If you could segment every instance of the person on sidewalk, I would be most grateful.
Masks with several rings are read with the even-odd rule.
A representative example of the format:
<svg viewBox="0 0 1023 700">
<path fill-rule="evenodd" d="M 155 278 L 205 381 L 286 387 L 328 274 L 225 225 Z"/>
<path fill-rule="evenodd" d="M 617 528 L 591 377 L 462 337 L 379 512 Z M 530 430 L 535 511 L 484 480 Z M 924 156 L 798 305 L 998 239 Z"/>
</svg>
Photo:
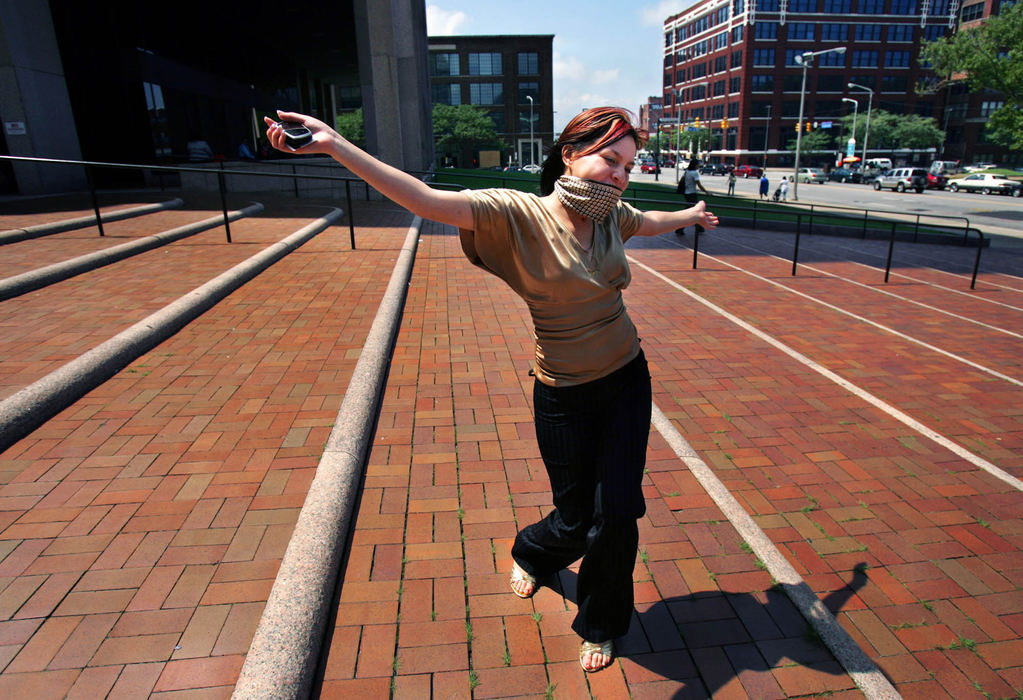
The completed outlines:
<svg viewBox="0 0 1023 700">
<path fill-rule="evenodd" d="M 734 195 L 736 180 L 737 179 L 733 171 L 729 171 L 728 178 L 728 188 L 727 193 L 730 197 Z"/>
<path fill-rule="evenodd" d="M 645 512 L 642 483 L 651 415 L 651 381 L 636 329 L 625 310 L 621 292 L 631 279 L 623 244 L 634 236 L 653 236 L 695 223 L 713 229 L 719 221 L 701 202 L 685 210 L 642 212 L 619 200 L 646 134 L 634 126 L 631 112 L 606 106 L 587 110 L 572 119 L 552 146 L 541 170 L 540 195 L 505 189 L 449 191 L 433 189 L 415 177 L 383 163 L 353 145 L 321 121 L 296 113 L 278 112 L 279 120 L 302 123 L 313 132 L 313 140 L 298 152 L 328 154 L 386 196 L 417 215 L 458 228 L 464 254 L 474 264 L 504 280 L 526 303 L 533 319 L 535 344 L 534 417 L 538 444 L 551 482 L 554 511 L 518 533 L 512 549 L 511 590 L 520 598 L 531 598 L 542 582 L 582 557 L 577 584 L 578 611 L 572 626 L 582 639 L 578 661 L 587 673 L 607 667 L 614 659 L 613 640 L 627 633 L 634 606 L 632 575 L 638 548 L 638 520 Z M 276 148 L 289 153 L 280 123 L 267 119 L 267 139 Z"/>
<path fill-rule="evenodd" d="M 766 171 L 764 171 L 760 180 L 759 191 L 760 199 L 764 199 L 768 198 L 769 194 L 769 180 Z"/>
<path fill-rule="evenodd" d="M 784 176 L 780 184 L 779 188 L 780 196 L 782 201 L 787 201 L 787 194 L 789 190 L 789 181 L 787 180 L 787 176 Z"/>
<path fill-rule="evenodd" d="M 699 168 L 700 164 L 698 158 L 691 158 L 683 176 L 677 186 L 677 193 L 682 194 L 687 202 L 692 203 L 698 202 L 698 191 L 702 191 L 705 194 L 709 194 L 700 181 Z M 684 228 L 680 228 L 675 231 L 680 235 L 686 234 Z M 701 233 L 704 229 L 697 224 L 696 229 L 697 234 Z"/>
</svg>

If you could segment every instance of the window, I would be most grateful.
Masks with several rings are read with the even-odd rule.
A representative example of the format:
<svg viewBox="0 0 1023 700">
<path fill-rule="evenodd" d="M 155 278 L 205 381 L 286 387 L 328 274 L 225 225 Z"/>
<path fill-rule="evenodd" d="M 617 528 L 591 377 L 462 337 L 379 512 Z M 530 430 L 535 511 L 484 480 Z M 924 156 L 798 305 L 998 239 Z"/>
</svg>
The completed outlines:
<svg viewBox="0 0 1023 700">
<path fill-rule="evenodd" d="M 711 111 L 711 119 L 716 121 L 724 118 L 724 104 L 713 104 Z"/>
<path fill-rule="evenodd" d="M 846 41 L 848 38 L 848 25 L 839 23 L 826 23 L 822 25 L 822 32 L 821 41 Z"/>
<path fill-rule="evenodd" d="M 908 68 L 910 65 L 910 51 L 887 51 L 885 57 L 885 66 L 889 68 Z"/>
<path fill-rule="evenodd" d="M 875 50 L 856 50 L 852 52 L 852 67 L 856 68 L 869 67 L 877 67 L 878 63 L 878 56 L 879 52 Z"/>
<path fill-rule="evenodd" d="M 950 0 L 931 0 L 929 11 L 929 15 L 936 17 L 948 14 Z"/>
<path fill-rule="evenodd" d="M 502 75 L 501 57 L 501 53 L 470 53 L 468 57 L 469 63 L 469 75 Z"/>
<path fill-rule="evenodd" d="M 672 39 L 673 33 L 669 31 L 665 33 L 665 47 L 670 47 L 672 44 Z"/>
<path fill-rule="evenodd" d="M 694 86 L 691 90 L 691 100 L 693 101 L 702 100 L 706 98 L 707 94 L 707 86 L 705 84 Z"/>
<path fill-rule="evenodd" d="M 715 50 L 723 49 L 727 47 L 728 43 L 728 32 L 723 32 L 715 36 L 714 41 L 714 46 Z"/>
<path fill-rule="evenodd" d="M 981 18 L 983 15 L 984 2 L 962 7 L 961 20 L 963 22 L 969 22 Z"/>
<path fill-rule="evenodd" d="M 852 0 L 824 0 L 823 5 L 823 12 L 827 14 L 850 14 L 852 7 Z"/>
<path fill-rule="evenodd" d="M 539 75 L 538 57 L 538 53 L 534 52 L 527 52 L 525 53 L 518 53 L 517 59 L 518 65 L 518 75 Z"/>
<path fill-rule="evenodd" d="M 758 66 L 775 66 L 775 49 L 755 49 L 753 52 L 753 65 Z"/>
<path fill-rule="evenodd" d="M 456 53 L 430 53 L 429 58 L 429 67 L 430 75 L 435 76 L 455 76 L 459 75 L 459 55 Z"/>
<path fill-rule="evenodd" d="M 774 88 L 774 75 L 751 75 L 751 90 L 754 92 L 773 92 Z"/>
<path fill-rule="evenodd" d="M 745 0 L 733 0 L 733 15 L 737 15 L 742 13 L 745 11 L 744 4 Z"/>
<path fill-rule="evenodd" d="M 815 37 L 815 24 L 811 23 L 798 22 L 794 22 L 788 24 L 788 40 L 813 40 Z"/>
<path fill-rule="evenodd" d="M 859 14 L 867 15 L 876 14 L 883 14 L 884 10 L 884 0 L 859 0 Z"/>
<path fill-rule="evenodd" d="M 528 133 L 530 130 L 530 110 L 526 109 L 524 110 L 520 110 L 518 115 L 519 119 L 519 133 Z M 534 131 L 538 130 L 540 113 L 533 109 L 532 120 L 532 126 Z"/>
<path fill-rule="evenodd" d="M 539 99 L 539 82 L 520 82 L 518 85 L 518 101 L 520 104 L 528 102 L 527 96 L 532 97 L 534 101 Z"/>
<path fill-rule="evenodd" d="M 905 94 L 908 89 L 908 79 L 904 76 L 883 76 L 881 82 L 881 92 L 896 93 Z"/>
<path fill-rule="evenodd" d="M 783 78 L 783 91 L 788 92 L 800 92 L 802 88 L 802 73 L 798 74 L 786 75 Z M 807 86 L 808 90 L 812 92 L 811 85 L 811 80 L 808 76 Z"/>
<path fill-rule="evenodd" d="M 890 14 L 899 15 L 908 15 L 916 13 L 916 0 L 891 0 Z"/>
<path fill-rule="evenodd" d="M 928 25 L 924 30 L 923 37 L 925 40 L 933 42 L 945 36 L 947 32 L 947 29 L 945 25 Z"/>
<path fill-rule="evenodd" d="M 873 75 L 853 75 L 849 80 L 849 82 L 871 89 L 876 89 L 876 77 Z M 859 91 L 861 95 L 865 94 L 861 91 Z"/>
<path fill-rule="evenodd" d="M 673 60 L 673 56 L 670 54 L 665 56 L 664 61 L 664 68 L 671 68 L 674 62 Z"/>
<path fill-rule="evenodd" d="M 727 56 L 720 56 L 715 59 L 714 72 L 722 72 L 727 70 L 728 58 Z"/>
<path fill-rule="evenodd" d="M 739 102 L 732 102 L 728 103 L 727 112 L 728 118 L 737 118 L 739 115 Z"/>
<path fill-rule="evenodd" d="M 432 103 L 437 104 L 457 106 L 461 104 L 461 99 L 460 86 L 457 84 L 435 84 L 431 86 L 431 94 Z"/>
<path fill-rule="evenodd" d="M 501 83 L 470 83 L 470 104 L 477 105 L 496 105 L 503 104 L 503 92 Z"/>
<path fill-rule="evenodd" d="M 980 115 L 981 117 L 986 118 L 990 117 L 993 113 L 1004 106 L 1004 101 L 984 101 L 981 106 Z"/>
<path fill-rule="evenodd" d="M 731 54 L 730 68 L 736 68 L 742 66 L 742 51 L 736 51 Z"/>
<path fill-rule="evenodd" d="M 824 74 L 818 75 L 817 88 L 817 93 L 829 92 L 842 93 L 845 91 L 846 81 L 844 75 Z"/>
<path fill-rule="evenodd" d="M 856 27 L 856 33 L 855 37 L 857 41 L 880 41 L 882 24 L 858 24 Z"/>
<path fill-rule="evenodd" d="M 782 117 L 789 117 L 795 119 L 799 117 L 799 108 L 800 100 L 787 100 L 782 103 Z M 807 115 L 804 114 L 805 119 Z"/>
<path fill-rule="evenodd" d="M 734 77 L 729 79 L 729 93 L 734 94 L 741 92 L 741 77 Z"/>
<path fill-rule="evenodd" d="M 737 43 L 743 41 L 744 37 L 744 24 L 739 26 L 735 27 L 731 30 L 732 36 L 732 44 Z"/>
<path fill-rule="evenodd" d="M 823 67 L 845 67 L 846 53 L 830 52 L 822 54 L 817 57 L 817 65 Z"/>
<path fill-rule="evenodd" d="M 817 12 L 817 0 L 789 0 L 788 7 L 788 12 L 813 13 Z"/>
<path fill-rule="evenodd" d="M 505 117 L 503 112 L 495 111 L 491 111 L 487 113 L 487 117 L 492 121 L 496 132 L 503 133 L 506 131 L 505 124 Z"/>
<path fill-rule="evenodd" d="M 785 55 L 785 66 L 790 67 L 797 67 L 803 65 L 795 60 L 797 56 L 801 56 L 807 49 L 787 49 Z"/>
<path fill-rule="evenodd" d="M 890 25 L 888 32 L 888 40 L 892 42 L 912 42 L 913 38 L 913 25 L 905 24 L 897 24 L 895 25 Z"/>
<path fill-rule="evenodd" d="M 778 31 L 778 22 L 757 22 L 754 26 L 755 30 L 754 34 L 756 39 L 776 39 Z"/>
<path fill-rule="evenodd" d="M 683 68 L 676 71 L 675 74 L 675 83 L 678 84 L 686 82 L 686 75 L 687 71 Z"/>
<path fill-rule="evenodd" d="M 760 12 L 779 12 L 779 0 L 759 0 L 756 9 Z"/>
<path fill-rule="evenodd" d="M 707 68 L 706 63 L 702 63 L 695 64 L 692 68 L 692 79 L 697 79 L 703 77 L 707 74 Z"/>
<path fill-rule="evenodd" d="M 717 97 L 725 95 L 725 89 L 726 81 L 721 80 L 715 82 L 713 86 L 713 96 Z"/>
</svg>

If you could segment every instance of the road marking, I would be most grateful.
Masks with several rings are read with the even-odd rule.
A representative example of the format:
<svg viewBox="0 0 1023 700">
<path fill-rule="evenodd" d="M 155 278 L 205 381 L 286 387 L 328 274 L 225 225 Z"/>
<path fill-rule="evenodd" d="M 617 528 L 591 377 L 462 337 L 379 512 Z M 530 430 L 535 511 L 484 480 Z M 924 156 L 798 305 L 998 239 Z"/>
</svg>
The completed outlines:
<svg viewBox="0 0 1023 700">
<path fill-rule="evenodd" d="M 1023 482 L 990 462 L 975 454 L 897 408 L 891 405 L 790 347 L 719 306 L 691 291 L 651 267 L 628 256 L 629 263 L 643 269 L 737 325 L 865 401 L 966 461 L 983 470 L 1018 490 L 1023 491 Z"/>
<path fill-rule="evenodd" d="M 656 404 L 653 404 L 652 423 L 676 454 L 681 459 L 760 560 L 832 652 L 865 695 L 873 700 L 887 700 L 901 697 L 874 662 L 855 642 L 766 534 L 678 431 Z"/>
</svg>

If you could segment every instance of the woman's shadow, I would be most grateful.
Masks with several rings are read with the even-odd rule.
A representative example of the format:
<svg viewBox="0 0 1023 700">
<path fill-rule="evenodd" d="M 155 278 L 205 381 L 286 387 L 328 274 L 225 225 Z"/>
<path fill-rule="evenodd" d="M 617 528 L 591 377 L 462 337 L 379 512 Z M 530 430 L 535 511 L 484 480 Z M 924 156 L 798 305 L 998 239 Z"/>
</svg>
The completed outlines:
<svg viewBox="0 0 1023 700">
<path fill-rule="evenodd" d="M 617 640 L 617 651 L 625 663 L 633 663 L 646 670 L 644 682 L 659 682 L 667 688 L 676 686 L 661 696 L 674 699 L 710 697 L 737 677 L 751 694 L 784 697 L 783 691 L 770 671 L 778 667 L 803 666 L 837 676 L 845 676 L 846 672 L 784 591 L 783 585 L 777 584 L 766 590 L 754 593 L 731 593 L 719 590 L 698 592 L 659 601 L 641 612 L 634 612 L 628 635 Z M 850 582 L 821 601 L 835 615 L 868 580 L 865 564 L 855 566 Z M 566 570 L 548 583 L 568 600 L 576 601 L 576 573 Z"/>
</svg>

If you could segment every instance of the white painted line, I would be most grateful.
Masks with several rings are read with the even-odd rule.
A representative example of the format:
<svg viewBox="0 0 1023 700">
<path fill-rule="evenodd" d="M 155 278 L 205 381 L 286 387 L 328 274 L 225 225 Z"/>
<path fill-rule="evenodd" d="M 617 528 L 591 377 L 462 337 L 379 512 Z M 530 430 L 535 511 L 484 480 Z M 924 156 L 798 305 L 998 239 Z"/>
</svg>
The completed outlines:
<svg viewBox="0 0 1023 700">
<path fill-rule="evenodd" d="M 992 325 L 921 302 L 903 296 L 890 291 L 854 280 L 801 262 L 800 267 L 850 283 L 871 291 L 892 297 L 911 304 L 917 305 L 932 311 L 953 317 L 966 322 L 972 323 L 993 331 L 1002 333 L 1023 339 L 1023 333 L 1018 333 Z M 791 264 L 791 259 L 779 256 L 759 248 L 728 238 L 727 244 L 739 246 L 755 251 L 760 254 L 771 257 Z M 704 253 L 708 257 L 728 265 L 725 261 L 717 257 Z M 921 282 L 926 286 L 938 286 L 925 282 Z M 836 259 L 836 262 L 855 262 Z"/>
<path fill-rule="evenodd" d="M 832 652 L 867 698 L 879 700 L 893 699 L 902 697 L 873 661 L 855 642 L 764 532 L 683 437 L 655 403 L 652 412 L 652 424 L 685 464 L 760 560 Z"/>
<path fill-rule="evenodd" d="M 1018 490 L 1023 491 L 1023 482 L 990 462 L 975 454 L 893 406 L 821 365 L 815 361 L 760 330 L 731 313 L 689 290 L 661 273 L 629 256 L 629 263 L 643 269 L 764 341 L 870 404 L 968 462 L 1001 480 Z"/>
</svg>

